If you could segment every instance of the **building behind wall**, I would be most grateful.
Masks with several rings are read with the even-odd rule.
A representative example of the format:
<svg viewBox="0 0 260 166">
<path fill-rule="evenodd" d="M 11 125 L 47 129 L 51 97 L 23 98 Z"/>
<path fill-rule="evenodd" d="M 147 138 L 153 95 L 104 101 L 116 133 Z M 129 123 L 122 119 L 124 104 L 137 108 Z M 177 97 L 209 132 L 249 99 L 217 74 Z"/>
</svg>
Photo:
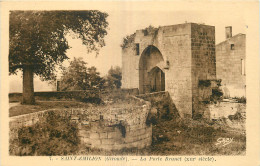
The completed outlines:
<svg viewBox="0 0 260 166">
<path fill-rule="evenodd" d="M 122 88 L 138 88 L 140 93 L 149 93 L 159 91 L 168 91 L 182 118 L 183 117 L 192 117 L 196 112 L 198 107 L 198 103 L 211 95 L 211 84 L 207 84 L 204 88 L 204 84 L 199 84 L 199 82 L 208 82 L 216 80 L 216 68 L 215 45 L 215 27 L 206 25 L 191 23 L 186 23 L 184 24 L 166 26 L 155 28 L 150 27 L 142 30 L 137 30 L 136 33 L 128 37 L 128 43 L 123 44 L 122 57 Z"/>
<path fill-rule="evenodd" d="M 246 55 L 246 35 L 240 33 L 234 36 L 232 36 L 232 27 L 228 26 L 230 27 L 226 27 L 226 40 L 216 45 L 216 60 L 217 78 L 222 80 L 221 84 L 224 93 L 224 97 L 241 97 L 246 96 L 246 73 L 245 69 Z"/>
</svg>

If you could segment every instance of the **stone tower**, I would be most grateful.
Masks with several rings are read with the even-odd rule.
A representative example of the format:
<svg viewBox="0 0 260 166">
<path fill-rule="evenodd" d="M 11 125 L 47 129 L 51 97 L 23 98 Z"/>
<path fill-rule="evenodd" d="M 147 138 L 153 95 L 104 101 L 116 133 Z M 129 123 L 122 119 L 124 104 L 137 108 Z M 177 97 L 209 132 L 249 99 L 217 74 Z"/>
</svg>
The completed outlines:
<svg viewBox="0 0 260 166">
<path fill-rule="evenodd" d="M 130 89 L 133 88 L 138 88 L 140 93 L 149 93 L 159 91 L 168 91 L 182 118 L 183 117 L 190 117 L 197 111 L 199 102 L 204 100 L 211 95 L 211 81 L 216 79 L 216 68 L 215 45 L 215 27 L 211 26 L 192 23 L 185 23 L 176 25 L 166 26 L 155 28 L 149 27 L 145 29 L 136 31 L 136 33 L 128 37 L 128 42 L 123 45 L 122 54 L 122 88 Z"/>
</svg>

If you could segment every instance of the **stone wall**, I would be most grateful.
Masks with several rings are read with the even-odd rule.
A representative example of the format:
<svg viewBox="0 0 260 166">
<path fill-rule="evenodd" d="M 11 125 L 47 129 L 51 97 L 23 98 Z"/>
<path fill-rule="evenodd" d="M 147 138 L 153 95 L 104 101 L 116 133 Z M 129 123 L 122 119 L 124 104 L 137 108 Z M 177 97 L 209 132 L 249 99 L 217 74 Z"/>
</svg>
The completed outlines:
<svg viewBox="0 0 260 166">
<path fill-rule="evenodd" d="M 127 100 L 120 104 L 94 107 L 86 108 L 77 108 L 57 110 L 48 110 L 40 112 L 23 115 L 10 118 L 10 124 L 9 122 L 10 132 L 10 139 L 14 139 L 18 137 L 18 129 L 24 126 L 29 126 L 41 121 L 40 119 L 45 116 L 46 112 L 53 111 L 61 115 L 69 115 L 72 121 L 78 124 L 79 132 L 79 136 L 82 144 L 86 145 L 87 147 L 108 150 L 119 150 L 125 148 L 136 148 L 140 149 L 150 145 L 152 141 L 152 125 L 147 125 L 146 120 L 149 112 L 151 108 L 151 104 L 141 99 L 135 98 L 130 98 L 131 101 Z"/>
<path fill-rule="evenodd" d="M 246 112 L 246 105 L 242 103 L 230 102 L 221 102 L 217 104 L 210 104 L 209 107 L 209 119 L 213 120 L 218 119 L 225 118 L 229 118 L 229 116 L 233 116 L 237 113 L 239 113 L 243 115 L 245 118 Z"/>
<path fill-rule="evenodd" d="M 155 116 L 157 120 L 164 119 L 176 119 L 180 117 L 180 116 L 175 104 L 173 103 L 172 98 L 171 98 L 169 93 L 165 91 L 160 91 L 162 92 L 157 92 L 146 94 L 141 94 L 136 97 L 141 98 L 147 101 L 151 102 L 151 107 L 152 105 L 151 111 Z"/>
<path fill-rule="evenodd" d="M 207 81 L 210 83 L 212 82 L 209 80 L 215 80 L 216 78 L 216 66 L 215 43 L 215 27 L 206 25 L 191 24 L 191 39 L 192 61 L 192 93 L 193 109 L 193 113 L 195 113 L 199 111 L 200 106 L 197 105 L 199 105 L 199 101 L 203 101 L 211 95 L 211 91 L 212 87 L 211 86 L 205 87 L 199 86 L 199 81 Z"/>
<path fill-rule="evenodd" d="M 191 65 L 191 24 L 181 24 L 179 25 L 167 26 L 162 28 L 163 34 L 163 39 L 161 44 L 164 46 L 164 53 L 167 57 L 166 58 L 169 62 L 169 70 L 168 68 L 165 75 L 166 87 L 166 91 L 168 91 L 172 99 L 178 110 L 181 117 L 191 117 L 192 113 L 192 98 Z"/>
<path fill-rule="evenodd" d="M 239 97 L 246 96 L 246 73 L 245 69 L 246 59 L 246 35 L 244 34 L 238 34 L 228 39 L 227 40 L 216 45 L 216 58 L 217 66 L 216 64 L 217 72 L 217 78 L 222 80 L 222 87 L 224 94 L 225 97 Z M 244 67 L 243 65 L 242 63 L 244 63 Z"/>
</svg>

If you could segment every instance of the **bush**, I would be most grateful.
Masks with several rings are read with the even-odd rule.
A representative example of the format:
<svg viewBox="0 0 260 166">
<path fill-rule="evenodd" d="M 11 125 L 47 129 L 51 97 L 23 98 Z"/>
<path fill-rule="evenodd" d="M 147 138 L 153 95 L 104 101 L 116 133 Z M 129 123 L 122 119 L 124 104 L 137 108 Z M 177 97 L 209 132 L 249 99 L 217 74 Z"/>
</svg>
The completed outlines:
<svg viewBox="0 0 260 166">
<path fill-rule="evenodd" d="M 48 155 L 48 156 L 53 155 L 63 155 L 72 154 L 78 150 L 78 146 L 80 142 L 78 135 L 78 130 L 76 124 L 71 122 L 69 116 L 62 116 L 55 113 L 52 111 L 47 113 L 39 122 L 32 126 L 28 127 L 23 127 L 18 130 L 18 139 L 10 140 L 10 150 L 9 148 L 10 155 L 18 155 L 22 156 L 27 155 L 31 156 L 35 155 L 39 155 L 43 156 Z"/>
<path fill-rule="evenodd" d="M 215 89 L 212 89 L 212 95 L 210 97 L 210 101 L 214 103 L 216 103 L 220 101 L 222 101 L 223 97 L 223 93 L 221 89 L 219 87 Z"/>
<path fill-rule="evenodd" d="M 199 87 L 207 87 L 211 86 L 211 81 L 209 80 L 199 80 Z"/>
<path fill-rule="evenodd" d="M 100 97 L 98 93 L 99 92 L 89 91 L 80 91 L 80 93 L 77 93 L 73 94 L 73 98 L 78 101 L 88 103 L 99 104 L 103 103 L 103 102 Z"/>
<path fill-rule="evenodd" d="M 235 97 L 235 99 L 236 99 L 238 103 L 246 103 L 246 97 L 242 96 L 244 97 Z"/>
</svg>

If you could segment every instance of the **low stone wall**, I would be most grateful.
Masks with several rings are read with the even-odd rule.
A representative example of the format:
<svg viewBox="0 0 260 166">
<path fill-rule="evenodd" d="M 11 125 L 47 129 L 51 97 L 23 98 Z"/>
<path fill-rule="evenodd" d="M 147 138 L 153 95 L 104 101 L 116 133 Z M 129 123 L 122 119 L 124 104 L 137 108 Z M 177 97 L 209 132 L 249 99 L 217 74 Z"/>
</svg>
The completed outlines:
<svg viewBox="0 0 260 166">
<path fill-rule="evenodd" d="M 209 119 L 216 119 L 225 118 L 229 118 L 229 116 L 233 116 L 237 113 L 241 113 L 244 117 L 246 114 L 246 104 L 239 103 L 233 102 L 221 102 L 217 104 L 210 104 L 209 107 L 208 113 Z"/>
<path fill-rule="evenodd" d="M 96 107 L 82 108 L 75 108 L 59 110 L 53 110 L 53 109 L 40 112 L 23 115 L 10 118 L 10 139 L 14 139 L 18 137 L 18 132 L 19 128 L 25 126 L 29 126 L 41 121 L 40 119 L 44 117 L 49 111 L 53 111 L 61 115 L 69 115 L 71 120 L 72 121 L 78 124 L 79 132 L 79 136 L 82 144 L 86 145 L 87 147 L 108 150 L 119 150 L 125 148 L 136 148 L 140 149 L 145 147 L 151 145 L 152 139 L 152 125 L 147 125 L 146 121 L 148 114 L 151 109 L 151 105 L 149 102 L 133 97 L 132 96 L 131 101 L 125 100 L 127 101 L 114 105 L 100 106 Z"/>
<path fill-rule="evenodd" d="M 61 100 L 66 99 L 64 100 L 72 99 L 76 97 L 82 96 L 95 97 L 99 97 L 99 91 L 91 90 L 88 90 L 84 91 L 54 91 L 38 92 L 34 92 L 35 99 L 38 100 Z M 22 93 L 9 93 L 9 101 L 12 102 L 17 102 L 17 101 L 21 102 L 22 100 Z"/>
<path fill-rule="evenodd" d="M 169 93 L 166 91 L 162 91 L 158 92 L 154 92 L 152 93 L 140 94 L 136 96 L 139 98 L 141 98 L 145 100 L 149 100 L 149 102 L 151 98 L 159 97 L 162 98 L 163 97 L 164 98 L 169 96 Z"/>
<path fill-rule="evenodd" d="M 65 99 L 66 100 L 70 99 L 74 99 L 80 96 L 93 97 L 102 97 L 106 98 L 106 97 L 111 95 L 112 94 L 116 94 L 121 96 L 130 95 L 136 95 L 139 93 L 137 88 L 133 89 L 125 89 L 107 90 L 100 91 L 98 90 L 91 90 L 93 89 L 87 90 L 69 91 L 54 91 L 38 92 L 34 92 L 34 97 L 35 95 L 36 100 L 61 100 Z M 22 100 L 22 93 L 9 93 L 9 101 L 12 102 L 21 102 Z"/>
</svg>

